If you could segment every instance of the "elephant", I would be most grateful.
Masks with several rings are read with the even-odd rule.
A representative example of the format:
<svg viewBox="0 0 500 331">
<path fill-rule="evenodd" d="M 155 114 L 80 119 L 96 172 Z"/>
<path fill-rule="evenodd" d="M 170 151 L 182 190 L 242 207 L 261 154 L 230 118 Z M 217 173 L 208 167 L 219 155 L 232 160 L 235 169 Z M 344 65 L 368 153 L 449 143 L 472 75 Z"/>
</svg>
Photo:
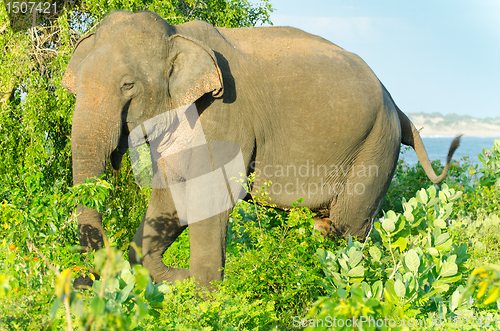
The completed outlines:
<svg viewBox="0 0 500 331">
<path fill-rule="evenodd" d="M 287 211 L 298 198 L 317 215 L 317 219 L 327 222 L 330 235 L 367 237 L 391 181 L 398 160 L 401 144 L 413 147 L 428 177 L 437 185 L 446 177 L 452 156 L 459 143 L 459 136 L 452 142 L 442 174 L 437 176 L 432 167 L 418 131 L 409 119 L 398 107 L 385 87 L 361 58 L 322 38 L 292 27 L 219 28 L 199 20 L 172 26 L 155 13 L 116 11 L 107 15 L 94 32 L 82 37 L 76 45 L 63 77 L 62 84 L 76 99 L 71 136 L 74 185 L 104 174 L 109 159 L 114 169 L 118 169 L 126 149 L 148 144 L 151 153 L 152 191 L 148 207 L 129 250 L 129 262 L 145 266 L 155 282 L 195 279 L 201 287 L 211 288 L 211 281 L 223 279 L 228 218 L 237 200 L 249 198 L 229 180 L 240 170 L 245 175 L 255 172 L 255 181 L 250 189 L 254 191 L 266 182 L 272 181 L 267 193 L 275 207 Z M 104 238 L 101 215 L 95 210 L 79 206 L 78 228 L 80 245 L 89 251 L 103 248 Z M 168 267 L 162 261 L 162 255 L 189 225 L 190 269 Z M 217 173 L 217 185 L 210 186 L 215 180 L 204 180 L 204 194 L 192 194 L 197 187 L 188 183 L 207 173 Z M 224 166 L 232 162 L 237 165 L 230 169 Z"/>
</svg>

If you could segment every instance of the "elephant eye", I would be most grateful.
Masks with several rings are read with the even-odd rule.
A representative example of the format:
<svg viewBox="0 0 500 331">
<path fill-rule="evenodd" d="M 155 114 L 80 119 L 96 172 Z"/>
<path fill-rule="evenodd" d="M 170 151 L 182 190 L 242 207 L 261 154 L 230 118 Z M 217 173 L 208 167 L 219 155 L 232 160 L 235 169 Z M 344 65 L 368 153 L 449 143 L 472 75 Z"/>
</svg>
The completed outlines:
<svg viewBox="0 0 500 331">
<path fill-rule="evenodd" d="M 126 83 L 122 85 L 121 89 L 125 91 L 130 90 L 134 87 L 134 83 Z"/>
</svg>

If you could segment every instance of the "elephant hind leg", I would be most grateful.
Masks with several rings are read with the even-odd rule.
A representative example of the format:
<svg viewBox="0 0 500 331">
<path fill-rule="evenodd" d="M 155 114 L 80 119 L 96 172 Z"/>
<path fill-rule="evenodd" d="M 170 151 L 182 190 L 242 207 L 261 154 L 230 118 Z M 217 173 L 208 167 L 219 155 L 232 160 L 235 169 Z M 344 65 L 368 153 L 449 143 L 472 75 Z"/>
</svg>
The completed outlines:
<svg viewBox="0 0 500 331">
<path fill-rule="evenodd" d="M 341 235 L 345 238 L 349 235 L 357 237 L 363 241 L 368 235 L 388 189 L 396 166 L 401 143 L 399 121 L 397 114 L 390 100 L 385 100 L 383 107 L 378 114 L 371 131 L 360 143 L 356 157 L 343 180 L 343 192 L 336 192 L 338 196 L 335 204 L 330 209 L 331 232 Z"/>
<path fill-rule="evenodd" d="M 336 203 L 330 207 L 330 236 L 335 234 L 346 238 L 350 235 L 355 236 L 360 240 L 364 240 L 369 233 L 390 184 L 392 176 L 393 170 L 390 165 L 383 165 L 379 163 L 374 167 L 368 163 L 357 163 L 355 171 L 350 171 L 351 174 L 343 185 L 343 192 L 336 192 L 339 193 Z M 372 166 L 372 172 L 366 171 L 371 166 Z"/>
<path fill-rule="evenodd" d="M 384 185 L 379 186 L 378 181 L 369 182 L 363 181 L 352 182 L 351 178 L 346 185 L 351 187 L 351 190 L 346 190 L 341 194 L 339 194 L 337 202 L 330 210 L 330 227 L 329 235 L 332 239 L 336 236 L 341 236 L 345 238 L 349 236 L 355 237 L 359 240 L 364 240 L 369 233 L 374 219 L 378 213 L 384 194 L 374 188 L 382 190 Z M 353 190 L 354 187 L 358 187 L 358 191 Z"/>
</svg>

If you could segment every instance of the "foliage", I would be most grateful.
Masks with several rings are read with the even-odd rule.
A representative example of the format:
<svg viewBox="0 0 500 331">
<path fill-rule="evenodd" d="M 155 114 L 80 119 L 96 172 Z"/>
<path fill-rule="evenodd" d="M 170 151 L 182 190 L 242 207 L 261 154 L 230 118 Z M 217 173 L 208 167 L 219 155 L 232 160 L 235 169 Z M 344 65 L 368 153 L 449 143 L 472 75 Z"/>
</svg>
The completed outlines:
<svg viewBox="0 0 500 331">
<path fill-rule="evenodd" d="M 246 0 L 188 1 L 139 0 L 135 1 L 99 1 L 73 2 L 72 7 L 66 7 L 52 17 L 46 17 L 38 26 L 25 31 L 12 31 L 4 5 L 0 7 L 0 48 L 0 74 L 2 78 L 0 85 L 0 133 L 2 137 L 0 148 L 2 159 L 0 166 L 0 175 L 3 182 L 0 200 L 10 200 L 11 192 L 24 191 L 24 176 L 43 178 L 43 187 L 50 188 L 56 185 L 64 194 L 72 183 L 71 156 L 71 126 L 75 97 L 69 95 L 61 85 L 62 76 L 74 46 L 79 37 L 94 28 L 105 15 L 114 9 L 145 10 L 156 11 L 174 25 L 197 19 L 202 19 L 216 25 L 225 27 L 252 26 L 259 23 L 270 23 L 269 16 L 272 9 L 268 0 L 253 4 Z M 105 177 L 117 187 L 113 192 L 104 211 L 103 220 L 105 228 L 113 234 L 123 230 L 117 244 L 123 248 L 134 237 L 133 229 L 137 228 L 145 211 L 150 190 L 137 185 L 132 172 L 128 153 L 123 159 L 121 171 L 115 172 L 108 166 Z"/>
<path fill-rule="evenodd" d="M 403 212 L 402 198 L 408 200 L 418 191 L 432 184 L 419 162 L 414 165 L 407 164 L 403 159 L 399 159 L 395 171 L 392 181 L 381 207 L 378 217 L 383 217 L 384 211 L 392 210 L 401 213 Z M 461 162 L 457 161 L 452 161 L 449 168 L 448 175 L 444 182 L 449 186 L 458 189 L 466 191 L 475 178 L 474 173 L 470 173 L 472 165 L 468 158 L 462 158 Z M 433 160 L 431 164 L 436 173 L 441 173 L 444 167 L 439 160 Z"/>
<path fill-rule="evenodd" d="M 321 315 L 329 314 L 343 319 L 359 318 L 367 312 L 375 313 L 390 312 L 400 317 L 413 317 L 420 314 L 442 308 L 444 301 L 443 296 L 450 290 L 450 285 L 461 280 L 468 257 L 466 243 L 457 247 L 449 236 L 447 220 L 451 213 L 453 202 L 461 196 L 461 192 L 457 192 L 444 186 L 438 195 L 433 185 L 417 192 L 416 196 L 403 204 L 404 211 L 403 215 L 389 211 L 380 222 L 375 223 L 374 243 L 366 246 L 361 243 L 349 240 L 347 247 L 333 252 L 318 250 L 318 255 L 328 280 L 327 287 L 330 293 L 336 293 L 325 307 L 332 307 L 325 311 L 313 308 L 312 312 Z M 346 310 L 338 307 L 338 303 L 349 298 L 352 289 L 358 289 L 353 300 L 355 307 Z M 383 300 L 384 304 L 374 304 Z M 391 309 L 384 308 L 387 304 Z"/>
<path fill-rule="evenodd" d="M 165 329 L 186 330 L 261 330 L 275 328 L 277 320 L 273 302 L 268 302 L 261 300 L 250 299 L 247 293 L 239 291 L 234 292 L 223 286 L 211 293 L 197 291 L 196 284 L 191 280 L 183 283 L 168 287 L 162 309 L 155 320 L 150 320 L 151 324 L 157 324 L 159 328 Z"/>
<path fill-rule="evenodd" d="M 336 243 L 326 240 L 318 231 L 313 229 L 313 219 L 314 215 L 307 207 L 299 207 L 302 199 L 293 204 L 293 208 L 287 214 L 272 208 L 266 208 L 261 205 L 271 206 L 266 189 L 272 182 L 265 182 L 260 188 L 253 191 L 251 189 L 254 178 L 252 173 L 244 185 L 251 197 L 249 203 L 243 202 L 239 203 L 233 211 L 230 221 L 228 235 L 228 259 L 225 271 L 225 280 L 222 286 L 225 290 L 236 293 L 244 291 L 249 299 L 273 303 L 280 323 L 285 325 L 290 324 L 292 317 L 298 314 L 302 314 L 313 300 L 323 293 L 323 288 L 317 284 L 321 278 L 321 269 L 315 253 L 317 248 L 334 248 Z"/>
<path fill-rule="evenodd" d="M 125 156 L 121 170 L 113 172 L 109 167 L 104 177 L 72 188 L 70 127 L 74 100 L 59 84 L 76 40 L 113 9 L 146 10 L 156 11 L 174 25 L 198 18 L 222 27 L 249 26 L 269 21 L 270 3 L 265 0 L 256 6 L 245 0 L 189 1 L 115 0 L 90 0 L 43 20 L 37 28 L 16 32 L 10 28 L 4 7 L 0 6 L 0 76 L 0 124 L 2 161 L 0 165 L 0 287 L 0 326 L 8 330 L 85 329 L 147 330 L 151 329 L 218 330 L 292 329 L 301 325 L 316 326 L 318 321 L 330 315 L 340 319 L 365 316 L 393 318 L 397 320 L 413 317 L 430 321 L 442 318 L 454 319 L 475 316 L 486 321 L 497 317 L 500 288 L 499 267 L 488 263 L 498 263 L 500 196 L 498 192 L 500 148 L 499 142 L 480 155 L 481 167 L 462 162 L 452 163 L 446 185 L 438 192 L 431 185 L 420 166 L 410 167 L 400 160 L 378 223 L 367 243 L 326 241 L 312 228 L 314 214 L 298 201 L 288 213 L 275 210 L 266 193 L 267 183 L 254 193 L 249 202 L 241 202 L 234 210 L 229 223 L 225 279 L 213 293 L 199 292 L 192 281 L 176 284 L 153 284 L 144 268 L 128 264 L 122 256 L 145 211 L 150 190 L 138 185 L 133 177 L 129 157 Z M 100 210 L 109 242 L 106 248 L 97 252 L 79 254 L 75 209 L 79 203 Z M 189 233 L 186 229 L 163 258 L 170 266 L 189 267 Z M 89 291 L 77 291 L 70 287 L 74 278 L 89 273 L 93 265 L 100 276 Z M 436 172 L 442 171 L 442 166 L 434 161 Z M 445 330 L 445 325 L 426 329 Z M 248 190 L 253 180 L 251 176 L 246 183 Z M 457 190 L 465 192 L 459 198 Z"/>
<path fill-rule="evenodd" d="M 482 166 L 477 171 L 483 175 L 479 179 L 479 184 L 482 186 L 493 186 L 500 187 L 500 139 L 496 139 L 494 142 L 494 146 L 489 150 L 483 147 L 482 153 L 478 155 L 478 159 L 482 162 Z"/>
<path fill-rule="evenodd" d="M 96 0 L 85 1 L 85 6 L 83 10 L 91 14 L 94 20 L 99 20 L 108 13 L 115 10 L 141 11 L 146 10 L 154 12 L 167 19 L 170 24 L 179 24 L 194 20 L 203 20 L 215 26 L 226 27 L 249 27 L 254 26 L 260 23 L 270 23 L 269 16 L 272 9 L 269 0 L 261 0 L 259 5 L 255 5 L 247 0 L 218 0 L 200 1 L 190 0 L 186 1 L 174 0 L 167 1 L 149 0 L 138 0 L 134 1 L 114 0 L 110 1 Z"/>
<path fill-rule="evenodd" d="M 500 140 L 496 139 L 493 146 L 490 150 L 483 148 L 482 153 L 478 155 L 478 159 L 482 162 L 481 166 L 478 165 L 470 166 L 468 170 L 469 175 L 476 179 L 470 185 L 465 184 L 465 192 L 461 204 L 457 207 L 457 212 L 463 215 L 475 218 L 483 214 L 487 215 L 492 213 L 496 214 L 500 214 Z"/>
<path fill-rule="evenodd" d="M 488 263 L 498 263 L 499 222 L 498 215 L 499 192 L 495 184 L 498 180 L 498 141 L 491 150 L 484 149 L 478 158 L 483 162 L 482 167 L 470 164 L 466 159 L 451 164 L 449 175 L 446 181 L 450 186 L 462 189 L 464 193 L 456 191 L 443 184 L 438 196 L 433 185 L 424 191 L 420 187 L 431 184 L 420 165 L 410 167 L 400 160 L 388 195 L 383 205 L 383 209 L 395 206 L 400 215 L 392 211 L 384 212 L 372 235 L 373 245 L 349 241 L 347 248 L 332 252 L 318 251 L 330 288 L 330 295 L 317 301 L 305 319 L 296 321 L 305 326 L 317 326 L 333 316 L 344 321 L 357 318 L 358 322 L 368 315 L 374 318 L 388 317 L 400 322 L 413 316 L 413 322 L 427 330 L 446 330 L 451 326 L 459 328 L 468 322 L 466 329 L 474 330 L 497 325 L 496 307 L 499 303 L 498 267 Z M 416 197 L 407 202 L 404 196 L 413 193 L 407 188 L 418 189 Z M 387 329 L 387 323 L 378 328 L 364 325 L 366 330 Z M 434 160 L 433 165 L 437 171 L 442 171 L 442 165 Z M 403 195 L 403 203 L 398 208 L 397 201 Z M 452 214 L 459 215 L 456 220 L 451 219 Z"/>
<path fill-rule="evenodd" d="M 96 252 L 94 258 L 94 265 L 101 278 L 94 281 L 91 291 L 78 292 L 72 289 L 71 284 L 73 268 L 68 268 L 58 274 L 55 288 L 56 298 L 53 303 L 50 312 L 52 318 L 56 317 L 60 305 L 64 305 L 67 329 L 72 330 L 73 318 L 78 326 L 86 329 L 97 330 L 101 329 L 110 330 L 127 330 L 138 329 L 139 323 L 149 314 L 157 315 L 156 309 L 161 309 L 167 285 L 163 284 L 153 285 L 148 270 L 137 264 L 131 269 L 129 263 L 123 259 L 123 254 L 107 244 L 107 247 Z"/>
<path fill-rule="evenodd" d="M 105 200 L 112 189 L 107 182 L 100 180 L 87 182 L 69 189 L 63 194 L 57 185 L 50 195 L 44 187 L 44 181 L 39 173 L 35 176 L 25 176 L 23 183 L 26 188 L 24 193 L 20 190 L 11 193 L 9 202 L 5 201 L 0 205 L 0 224 L 5 231 L 0 233 L 1 244 L 0 275 L 1 289 L 0 298 L 3 302 L 0 306 L 0 324 L 8 325 L 11 329 L 27 329 L 36 324 L 30 316 L 40 316 L 39 325 L 50 325 L 48 310 L 55 297 L 53 293 L 54 279 L 49 269 L 48 260 L 54 270 L 78 266 L 80 274 L 91 269 L 86 254 L 70 254 L 79 250 L 76 238 L 76 206 L 80 204 L 102 210 Z"/>
<path fill-rule="evenodd" d="M 498 267 L 483 265 L 473 272 L 467 263 L 468 253 L 466 238 L 490 235 L 492 246 L 497 238 L 498 217 L 490 216 L 470 229 L 466 219 L 452 220 L 453 204 L 460 200 L 461 193 L 445 186 L 438 192 L 431 186 L 403 204 L 403 215 L 388 211 L 382 220 L 376 223 L 371 240 L 364 244 L 349 240 L 347 246 L 325 240 L 312 227 L 314 214 L 297 202 L 288 214 L 273 209 L 266 192 L 267 182 L 255 192 L 248 203 L 241 202 L 233 212 L 228 235 L 228 256 L 224 280 L 213 293 L 198 292 L 193 282 L 153 285 L 146 270 L 138 266 L 131 268 L 116 249 L 116 238 L 111 238 L 112 245 L 95 253 L 81 255 L 69 252 L 64 247 L 70 244 L 66 235 L 57 237 L 58 233 L 74 233 L 74 222 L 67 222 L 79 203 L 102 210 L 113 188 L 103 180 L 91 181 L 74 188 L 63 194 L 50 196 L 44 206 L 37 197 L 43 196 L 41 178 L 27 178 L 25 185 L 32 190 L 30 195 L 13 194 L 14 202 L 27 202 L 22 210 L 9 202 L 2 205 L 2 225 L 14 226 L 6 220 L 18 219 L 16 230 L 3 238 L 0 278 L 1 322 L 11 329 L 47 328 L 130 329 L 140 330 L 154 328 L 191 330 L 196 329 L 292 329 L 299 326 L 317 326 L 333 316 L 339 320 L 370 318 L 401 321 L 413 318 L 430 330 L 447 329 L 436 324 L 440 318 L 448 322 L 474 314 L 486 320 L 493 320 L 498 298 Z M 90 291 L 78 292 L 69 287 L 73 278 L 89 271 L 93 263 L 101 277 Z M 169 258 L 184 267 L 189 259 L 187 233 L 176 246 L 171 247 Z M 471 254 L 483 253 L 481 262 L 495 261 L 494 253 L 486 252 L 473 242 Z M 36 232 L 36 228 L 30 230 L 30 217 L 53 223 L 56 229 L 49 225 Z M 22 237 L 23 233 L 33 237 L 33 241 L 27 241 Z M 41 316 L 35 322 L 25 316 Z M 377 329 L 394 329 L 389 325 Z M 252 176 L 246 186 L 251 188 Z M 79 251 L 77 245 L 69 251 Z"/>
<path fill-rule="evenodd" d="M 469 248 L 468 252 L 473 256 L 468 263 L 470 268 L 474 268 L 493 263 L 498 263 L 500 252 L 500 217 L 496 214 L 478 216 L 476 219 L 471 219 L 470 217 L 462 216 L 451 222 L 450 231 L 455 240 L 467 244 Z"/>
</svg>

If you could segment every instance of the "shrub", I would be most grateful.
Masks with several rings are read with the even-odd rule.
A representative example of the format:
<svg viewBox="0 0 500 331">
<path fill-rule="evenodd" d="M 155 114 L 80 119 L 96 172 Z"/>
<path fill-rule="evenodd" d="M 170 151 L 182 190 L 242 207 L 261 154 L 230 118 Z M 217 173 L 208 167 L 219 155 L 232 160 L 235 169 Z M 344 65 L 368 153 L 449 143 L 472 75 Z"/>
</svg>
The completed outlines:
<svg viewBox="0 0 500 331">
<path fill-rule="evenodd" d="M 473 220 L 469 217 L 462 216 L 453 221 L 450 230 L 455 241 L 468 244 L 469 252 L 472 257 L 468 263 L 470 268 L 475 268 L 492 263 L 498 263 L 500 254 L 500 216 L 493 214 L 489 215 L 482 215 Z"/>
<path fill-rule="evenodd" d="M 482 166 L 477 171 L 483 175 L 479 178 L 479 182 L 481 186 L 493 186 L 500 187 L 500 139 L 495 139 L 494 146 L 489 150 L 483 147 L 482 153 L 478 155 L 478 159 L 482 162 Z"/>
<path fill-rule="evenodd" d="M 273 209 L 265 190 L 271 183 L 267 181 L 256 193 L 251 193 L 249 188 L 254 179 L 252 174 L 244 185 L 252 197 L 249 203 L 243 202 L 237 205 L 232 214 L 229 225 L 228 238 L 228 259 L 225 271 L 225 279 L 222 287 L 227 291 L 235 293 L 244 293 L 249 300 L 260 300 L 264 302 L 272 302 L 280 324 L 290 326 L 293 316 L 304 313 L 307 309 L 309 304 L 324 293 L 324 289 L 318 285 L 322 277 L 321 267 L 315 253 L 317 249 L 321 247 L 326 249 L 335 247 L 335 243 L 325 239 L 313 226 L 315 214 L 305 207 L 298 207 L 304 200 L 300 200 L 293 204 L 293 208 L 287 213 Z"/>
<path fill-rule="evenodd" d="M 465 263 L 469 257 L 466 244 L 458 245 L 454 243 L 448 232 L 448 219 L 451 214 L 453 202 L 461 196 L 461 192 L 457 192 L 443 184 L 443 189 L 437 193 L 434 186 L 418 191 L 416 196 L 403 204 L 404 213 L 399 215 L 390 210 L 380 222 L 375 223 L 375 230 L 372 238 L 374 242 L 367 245 L 349 240 L 347 247 L 340 249 L 335 253 L 318 249 L 318 254 L 327 279 L 326 287 L 332 296 L 319 300 L 309 314 L 306 319 L 324 318 L 329 315 L 345 320 L 370 316 L 376 319 L 387 317 L 396 319 L 409 318 L 432 312 L 438 312 L 444 315 L 449 301 L 448 297 L 453 285 L 461 280 L 463 272 L 467 270 Z"/>
</svg>

